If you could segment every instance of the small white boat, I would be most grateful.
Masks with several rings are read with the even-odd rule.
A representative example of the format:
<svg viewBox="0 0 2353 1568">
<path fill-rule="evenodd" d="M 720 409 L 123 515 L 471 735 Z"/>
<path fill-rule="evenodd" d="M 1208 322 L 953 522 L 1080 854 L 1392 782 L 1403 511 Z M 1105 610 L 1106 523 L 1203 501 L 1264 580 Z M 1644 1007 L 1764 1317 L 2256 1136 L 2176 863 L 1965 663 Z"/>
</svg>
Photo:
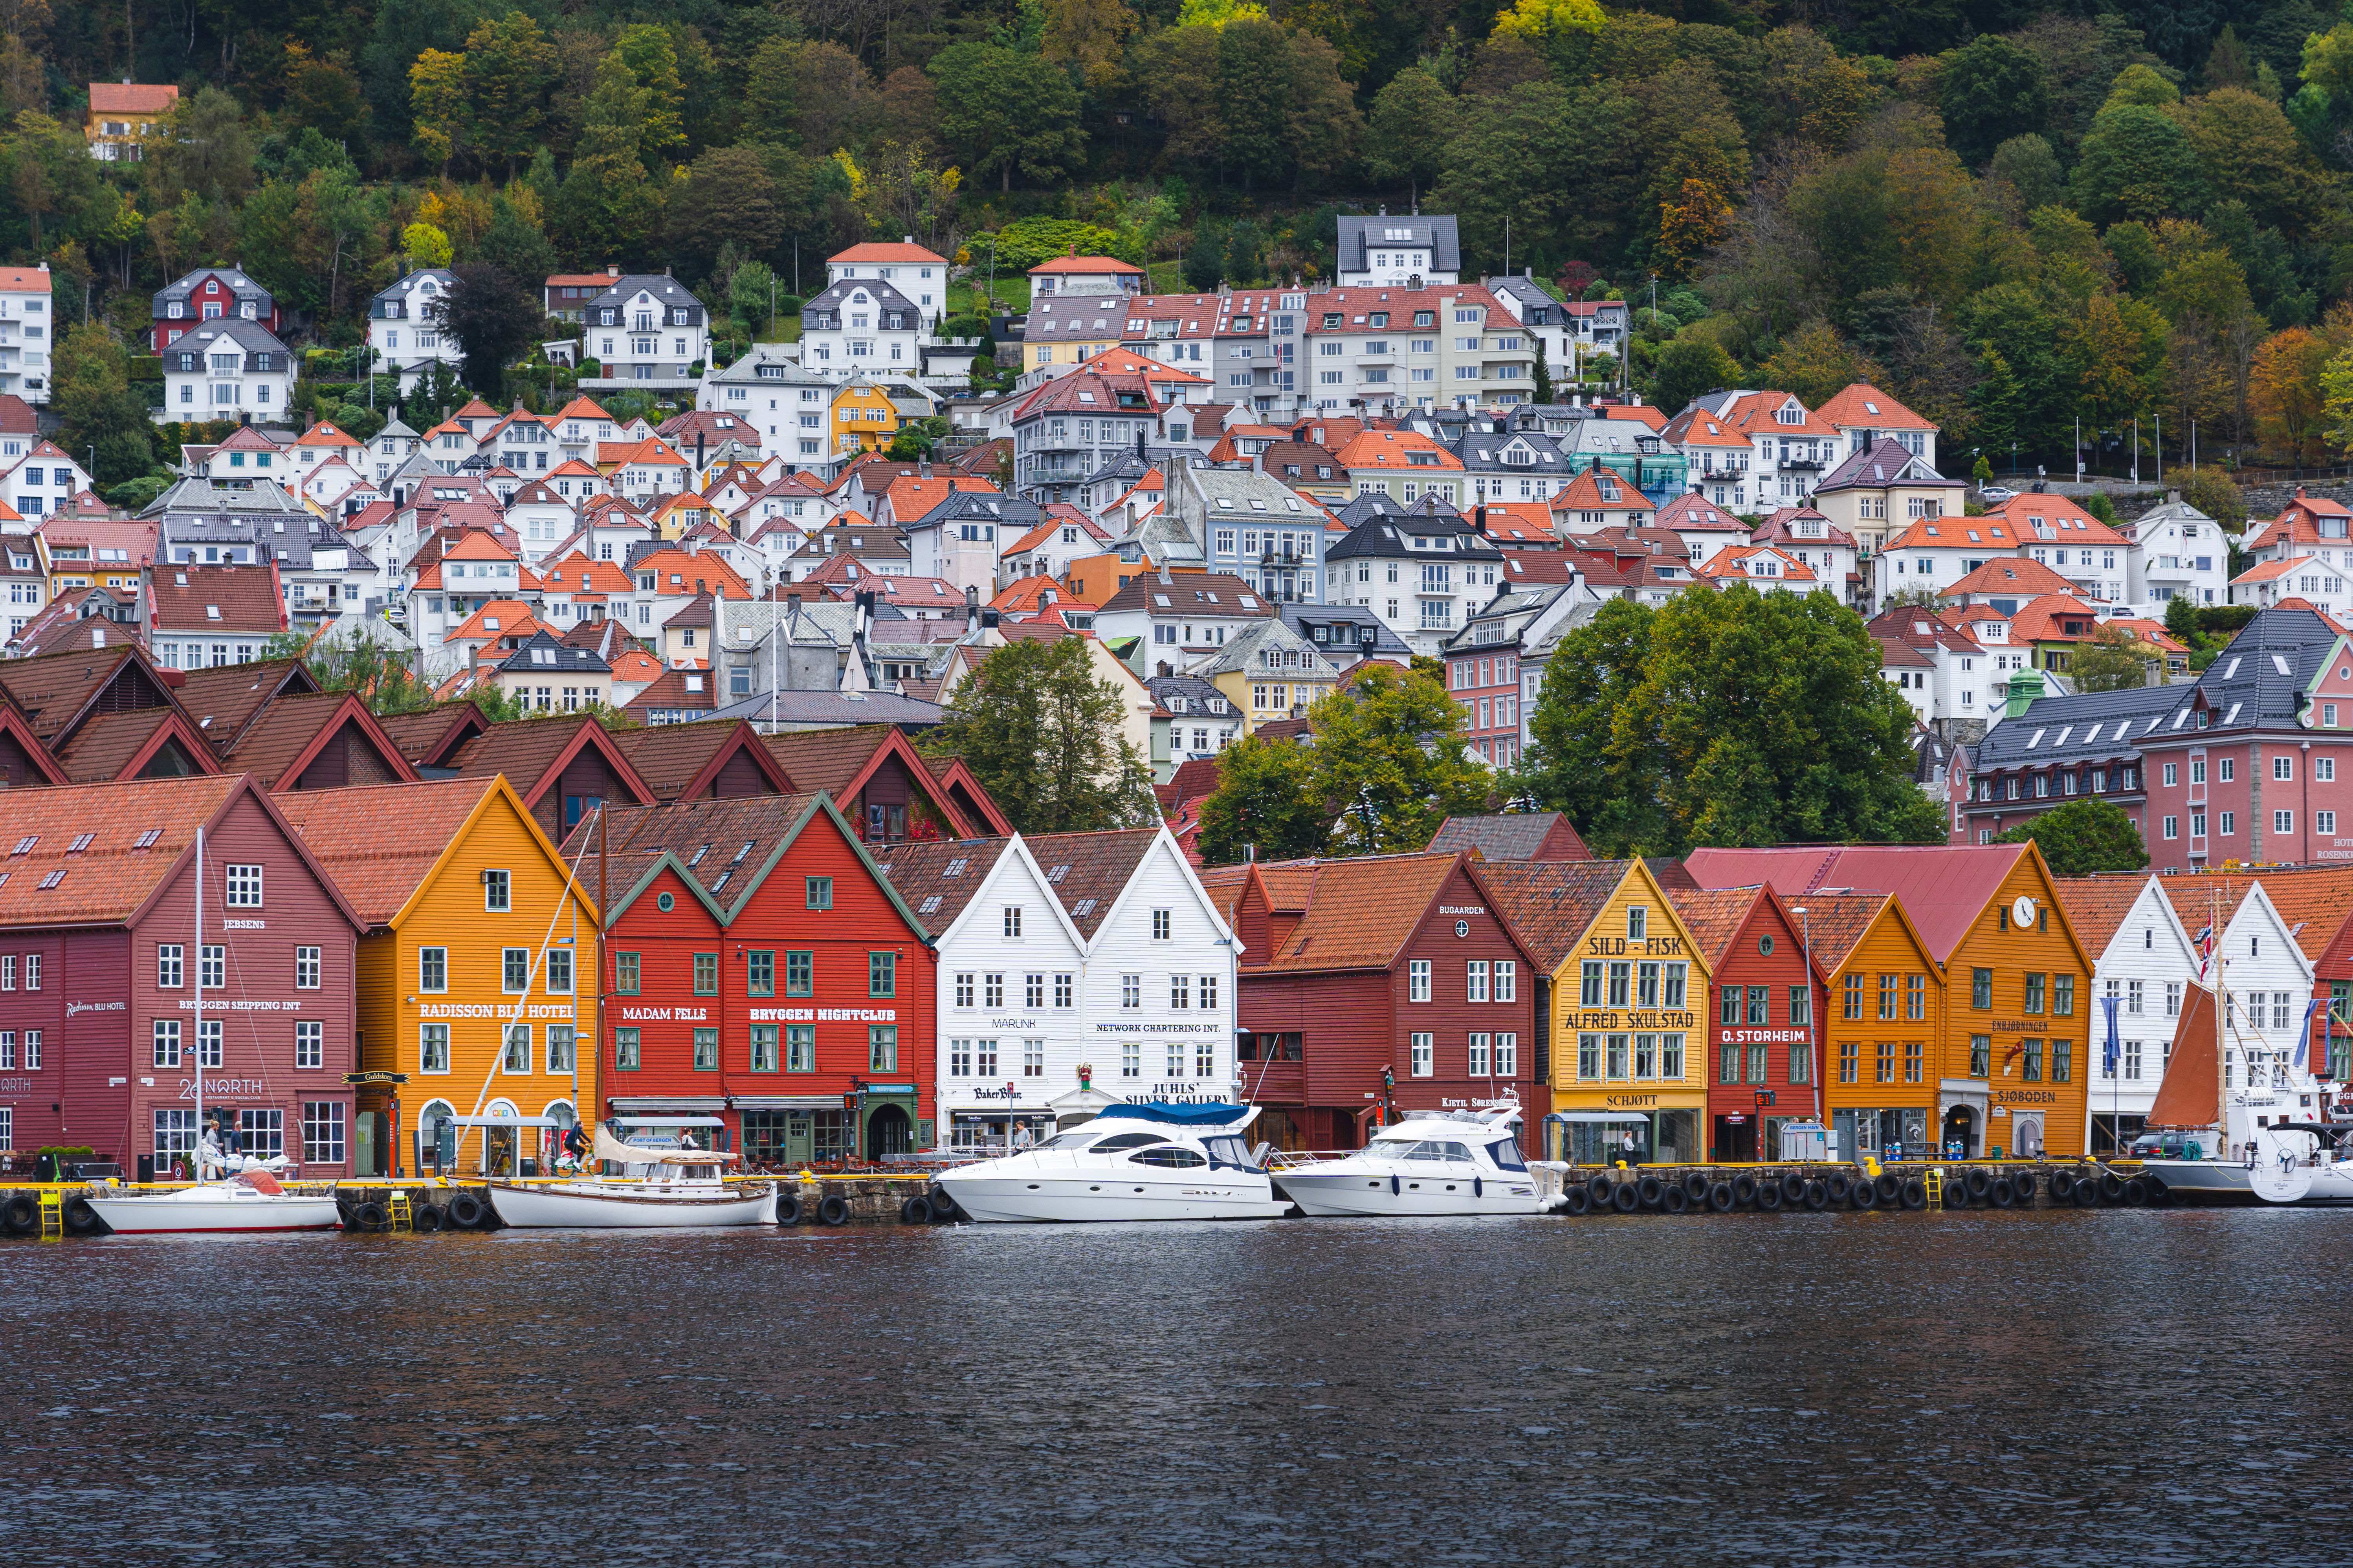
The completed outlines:
<svg viewBox="0 0 2353 1568">
<path fill-rule="evenodd" d="M 1411 1114 L 1380 1131 L 1364 1149 L 1339 1158 L 1276 1157 L 1271 1173 L 1276 1187 L 1310 1216 L 1419 1216 L 1536 1214 L 1541 1210 L 1535 1184 L 1516 1141 L 1518 1109 L 1508 1107 L 1484 1111 Z"/>
<path fill-rule="evenodd" d="M 332 1195 L 288 1194 L 267 1170 L 248 1167 L 225 1181 L 206 1181 L 169 1192 L 108 1194 L 93 1191 L 85 1200 L 111 1230 L 121 1234 L 249 1233 L 338 1229 L 342 1222 Z"/>
<path fill-rule="evenodd" d="M 739 1156 L 706 1151 L 623 1143 L 600 1126 L 596 1131 L 595 1158 L 641 1174 L 633 1179 L 590 1178 L 533 1184 L 495 1179 L 487 1184 L 490 1202 L 502 1223 L 515 1228 L 704 1228 L 776 1224 L 779 1187 L 774 1180 L 751 1182 L 727 1180 L 725 1165 Z"/>
<path fill-rule="evenodd" d="M 1081 1222 L 1280 1217 L 1290 1209 L 1240 1136 L 1258 1113 L 1256 1106 L 1153 1104 L 1115 1106 L 1026 1152 L 950 1169 L 937 1177 L 938 1185 L 976 1222 Z"/>
</svg>

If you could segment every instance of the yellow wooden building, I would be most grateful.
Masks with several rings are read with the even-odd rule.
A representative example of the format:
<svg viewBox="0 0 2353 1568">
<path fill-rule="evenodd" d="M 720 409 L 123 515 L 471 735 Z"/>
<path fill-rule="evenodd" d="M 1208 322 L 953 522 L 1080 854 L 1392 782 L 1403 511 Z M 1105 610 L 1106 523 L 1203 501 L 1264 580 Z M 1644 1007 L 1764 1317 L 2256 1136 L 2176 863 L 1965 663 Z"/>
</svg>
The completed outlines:
<svg viewBox="0 0 2353 1568">
<path fill-rule="evenodd" d="M 1647 865 L 1630 861 L 1489 862 L 1480 868 L 1501 912 L 1550 977 L 1550 1101 L 1545 1141 L 1546 1156 L 1592 1163 L 1693 1163 L 1705 1159 L 1703 1131 L 1706 1102 L 1706 1031 L 1702 1011 L 1711 983 L 1704 957 Z"/>
<path fill-rule="evenodd" d="M 598 928 L 592 865 L 568 885 L 567 867 L 503 776 L 293 793 L 279 798 L 280 808 L 368 924 L 358 954 L 359 1174 L 435 1170 L 528 1173 L 547 1170 L 563 1131 L 596 1101 L 595 1051 Z"/>
<path fill-rule="evenodd" d="M 1815 1103 L 1799 1109 L 1819 1115 L 1838 1135 L 1841 1157 L 1886 1151 L 1901 1142 L 1910 1153 L 1935 1121 L 1944 1064 L 1947 994 L 1945 975 L 1893 893 L 1816 893 L 1794 900 L 1808 951 L 1821 979 L 1816 1007 L 1821 1047 L 1811 1069 L 1820 1086 Z"/>
<path fill-rule="evenodd" d="M 840 384 L 831 401 L 832 451 L 837 454 L 849 455 L 867 450 L 879 451 L 889 447 L 900 424 L 900 411 L 886 389 L 871 382 L 854 378 Z"/>
</svg>

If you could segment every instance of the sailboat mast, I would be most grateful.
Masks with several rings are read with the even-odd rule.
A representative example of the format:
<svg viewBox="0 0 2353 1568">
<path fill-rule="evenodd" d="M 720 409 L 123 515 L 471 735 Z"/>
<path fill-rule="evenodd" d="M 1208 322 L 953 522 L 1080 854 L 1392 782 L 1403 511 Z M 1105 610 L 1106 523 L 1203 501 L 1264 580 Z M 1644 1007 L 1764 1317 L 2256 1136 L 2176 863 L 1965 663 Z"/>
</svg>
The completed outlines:
<svg viewBox="0 0 2353 1568">
<path fill-rule="evenodd" d="M 203 885 L 204 881 L 204 829 L 199 825 L 195 838 L 195 970 L 192 1046 L 195 1110 L 191 1163 L 196 1180 L 203 1180 L 203 1100 L 202 1087 L 203 1028 L 202 1007 L 204 963 Z"/>
<path fill-rule="evenodd" d="M 2216 976 L 2217 1127 L 2216 1131 L 2217 1159 L 2227 1159 L 2228 1128 L 2228 1041 L 2227 944 L 2223 941 L 2219 915 L 2219 891 L 2210 888 L 2210 928 L 2214 944 Z"/>
</svg>

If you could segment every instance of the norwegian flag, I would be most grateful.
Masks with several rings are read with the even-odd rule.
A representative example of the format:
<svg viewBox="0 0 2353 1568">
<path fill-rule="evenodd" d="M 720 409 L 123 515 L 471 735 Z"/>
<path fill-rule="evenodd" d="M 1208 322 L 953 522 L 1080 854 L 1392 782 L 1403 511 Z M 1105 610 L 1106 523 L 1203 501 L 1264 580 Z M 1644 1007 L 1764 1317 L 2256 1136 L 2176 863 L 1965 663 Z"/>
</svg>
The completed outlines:
<svg viewBox="0 0 2353 1568">
<path fill-rule="evenodd" d="M 2199 979 L 2205 978 L 2217 941 L 2215 929 L 2211 924 L 2200 930 L 2194 944 L 2200 959 Z"/>
</svg>

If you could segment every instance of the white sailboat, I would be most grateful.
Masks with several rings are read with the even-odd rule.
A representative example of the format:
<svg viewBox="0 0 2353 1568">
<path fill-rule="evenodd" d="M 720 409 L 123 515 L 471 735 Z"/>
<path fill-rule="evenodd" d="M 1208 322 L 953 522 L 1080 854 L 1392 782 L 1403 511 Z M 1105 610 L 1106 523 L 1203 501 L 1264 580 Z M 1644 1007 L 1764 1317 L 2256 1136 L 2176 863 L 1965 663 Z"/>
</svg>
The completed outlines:
<svg viewBox="0 0 2353 1568">
<path fill-rule="evenodd" d="M 599 1124 L 595 1132 L 594 1157 L 638 1173 L 635 1179 L 585 1178 L 536 1184 L 495 1179 L 488 1183 L 490 1202 L 502 1222 L 516 1228 L 703 1228 L 776 1224 L 779 1192 L 777 1182 L 729 1180 L 724 1168 L 740 1155 L 687 1148 L 668 1149 L 620 1142 Z"/>
<path fill-rule="evenodd" d="M 332 1194 L 289 1194 L 278 1181 L 271 1166 L 283 1166 L 283 1156 L 266 1163 L 227 1153 L 203 1131 L 203 1014 L 204 964 L 194 964 L 193 1083 L 199 1142 L 195 1153 L 197 1181 L 188 1187 L 163 1193 L 113 1192 L 120 1183 L 109 1182 L 110 1192 L 90 1194 L 86 1201 L 111 1230 L 126 1234 L 204 1233 L 248 1233 L 337 1229 L 342 1219 Z M 199 826 L 195 840 L 195 914 L 196 954 L 204 950 L 203 892 L 206 873 L 204 831 Z"/>
<path fill-rule="evenodd" d="M 2309 1016 L 2296 1059 L 2268 1062 L 2252 1047 L 2236 1052 L 2243 1081 L 2234 1086 L 2227 1032 L 2232 1025 L 2227 960 L 2218 952 L 2214 991 L 2192 985 L 2166 1073 L 2148 1118 L 2149 1127 L 2189 1128 L 2181 1158 L 2145 1158 L 2140 1170 L 2160 1183 L 2171 1200 L 2194 1205 L 2326 1205 L 2353 1204 L 2353 1126 L 2326 1121 L 2327 1087 L 2307 1070 L 2311 1049 Z M 2202 1126 L 2199 1119 L 2210 1110 L 2214 1119 Z"/>
</svg>

